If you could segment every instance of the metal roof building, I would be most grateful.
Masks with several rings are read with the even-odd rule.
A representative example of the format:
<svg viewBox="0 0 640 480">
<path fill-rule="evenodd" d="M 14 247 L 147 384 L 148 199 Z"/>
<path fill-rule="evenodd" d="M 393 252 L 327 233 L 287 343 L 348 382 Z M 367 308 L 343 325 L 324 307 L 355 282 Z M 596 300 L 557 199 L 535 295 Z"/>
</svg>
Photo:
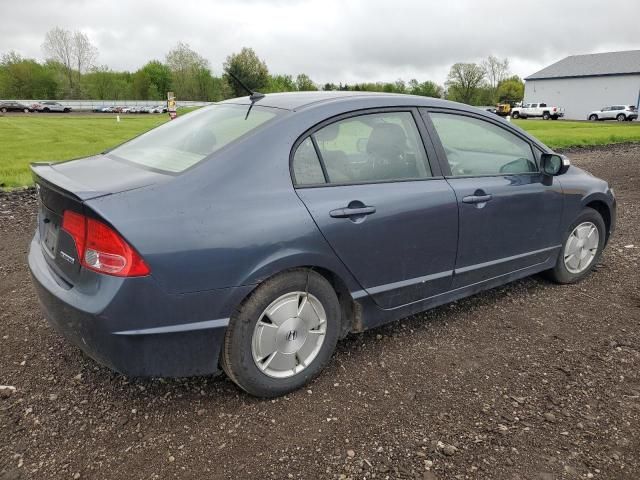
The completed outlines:
<svg viewBox="0 0 640 480">
<path fill-rule="evenodd" d="M 565 108 L 565 118 L 574 119 L 586 119 L 589 113 L 604 106 L 617 105 L 638 105 L 640 98 L 640 50 L 569 56 L 525 78 L 525 103 L 543 102 Z"/>
</svg>

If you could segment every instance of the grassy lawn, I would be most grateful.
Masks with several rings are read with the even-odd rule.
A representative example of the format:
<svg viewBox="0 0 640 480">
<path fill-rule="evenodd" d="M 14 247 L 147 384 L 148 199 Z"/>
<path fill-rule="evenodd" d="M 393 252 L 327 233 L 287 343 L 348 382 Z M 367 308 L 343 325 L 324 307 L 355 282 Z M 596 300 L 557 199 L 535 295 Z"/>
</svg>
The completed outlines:
<svg viewBox="0 0 640 480">
<path fill-rule="evenodd" d="M 117 123 L 115 115 L 93 116 L 70 115 L 65 117 L 44 115 L 7 115 L 0 118 L 0 187 L 9 188 L 32 184 L 29 162 L 42 161 L 58 161 L 92 155 L 119 144 L 127 140 L 167 121 L 167 115 L 144 115 L 134 116 L 120 115 L 121 121 Z"/>
<path fill-rule="evenodd" d="M 121 121 L 116 123 L 115 115 L 100 116 L 96 115 L 39 115 L 12 115 L 0 116 L 0 188 L 12 188 L 32 184 L 29 166 L 30 161 L 58 161 L 92 155 L 119 144 L 168 120 L 166 115 L 120 115 Z M 622 123 L 615 122 L 599 123 L 562 121 L 519 120 L 513 122 L 531 133 L 552 148 L 595 145 L 625 142 L 640 142 L 640 122 Z"/>
<path fill-rule="evenodd" d="M 607 122 L 582 122 L 568 121 L 518 120 L 513 122 L 552 148 L 563 148 L 575 146 L 587 146 L 629 142 L 640 142 L 640 121 L 619 123 L 615 121 Z"/>
</svg>

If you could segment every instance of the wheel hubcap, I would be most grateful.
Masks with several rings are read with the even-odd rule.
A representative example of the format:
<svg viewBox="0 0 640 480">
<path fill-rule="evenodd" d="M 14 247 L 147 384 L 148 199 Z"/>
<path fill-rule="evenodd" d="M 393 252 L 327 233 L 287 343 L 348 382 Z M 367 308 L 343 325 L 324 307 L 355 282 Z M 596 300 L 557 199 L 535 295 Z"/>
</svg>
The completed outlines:
<svg viewBox="0 0 640 480">
<path fill-rule="evenodd" d="M 320 301 L 310 293 L 304 292 L 291 292 L 280 297 L 270 304 L 261 315 L 254 329 L 252 340 L 252 356 L 255 363 L 262 372 L 271 377 L 278 378 L 288 378 L 301 372 L 314 360 L 321 348 L 326 335 L 326 313 Z"/>
<path fill-rule="evenodd" d="M 591 222 L 583 222 L 574 228 L 567 241 L 564 250 L 564 262 L 565 266 L 570 273 L 578 274 L 586 270 L 592 263 L 596 255 L 599 243 L 599 233 L 597 227 Z"/>
</svg>

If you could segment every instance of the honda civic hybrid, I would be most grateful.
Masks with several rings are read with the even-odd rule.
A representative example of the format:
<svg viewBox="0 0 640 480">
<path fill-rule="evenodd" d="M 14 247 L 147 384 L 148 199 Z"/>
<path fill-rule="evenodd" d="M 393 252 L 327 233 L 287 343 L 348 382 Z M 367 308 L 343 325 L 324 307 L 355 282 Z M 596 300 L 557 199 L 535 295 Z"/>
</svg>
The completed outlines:
<svg viewBox="0 0 640 480">
<path fill-rule="evenodd" d="M 193 376 L 224 372 L 240 387 L 255 396 L 270 397 L 285 394 L 311 381 L 328 363 L 340 338 L 540 272 L 562 285 L 580 281 L 592 271 L 615 227 L 616 200 L 608 184 L 577 167 L 516 126 L 482 110 L 444 100 L 414 96 L 352 92 L 311 92 L 257 95 L 217 103 L 182 116 L 102 154 L 56 164 L 32 164 L 39 203 L 37 228 L 27 257 L 38 297 L 48 320 L 63 336 L 97 361 L 129 376 Z"/>
</svg>

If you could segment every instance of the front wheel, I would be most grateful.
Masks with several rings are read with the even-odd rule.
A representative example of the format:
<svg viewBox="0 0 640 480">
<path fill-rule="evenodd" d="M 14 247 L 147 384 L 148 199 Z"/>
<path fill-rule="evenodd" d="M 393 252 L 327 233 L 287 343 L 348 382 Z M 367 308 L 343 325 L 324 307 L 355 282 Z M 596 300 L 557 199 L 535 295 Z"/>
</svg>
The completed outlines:
<svg viewBox="0 0 640 480">
<path fill-rule="evenodd" d="M 558 256 L 557 262 L 553 269 L 546 272 L 553 281 L 562 284 L 576 283 L 584 279 L 598 262 L 605 244 L 606 228 L 602 217 L 596 210 L 586 207 L 578 216 L 568 229 L 564 237 L 561 251 Z"/>
<path fill-rule="evenodd" d="M 0 110 L 2 113 L 6 113 L 7 111 L 7 109 L 3 107 L 3 108 L 0 109 Z"/>
<path fill-rule="evenodd" d="M 278 275 L 266 281 L 255 290 L 233 316 L 225 334 L 221 363 L 222 367 L 231 380 L 248 393 L 261 397 L 274 397 L 286 394 L 303 386 L 316 377 L 329 362 L 338 340 L 341 321 L 341 311 L 337 296 L 331 284 L 321 275 L 309 269 L 296 269 Z"/>
<path fill-rule="evenodd" d="M 588 119 L 591 121 L 596 121 L 598 120 L 598 116 L 595 114 L 591 114 Z"/>
<path fill-rule="evenodd" d="M 618 122 L 622 122 L 625 121 L 626 118 L 624 114 L 621 114 L 617 115 L 616 119 Z"/>
</svg>

